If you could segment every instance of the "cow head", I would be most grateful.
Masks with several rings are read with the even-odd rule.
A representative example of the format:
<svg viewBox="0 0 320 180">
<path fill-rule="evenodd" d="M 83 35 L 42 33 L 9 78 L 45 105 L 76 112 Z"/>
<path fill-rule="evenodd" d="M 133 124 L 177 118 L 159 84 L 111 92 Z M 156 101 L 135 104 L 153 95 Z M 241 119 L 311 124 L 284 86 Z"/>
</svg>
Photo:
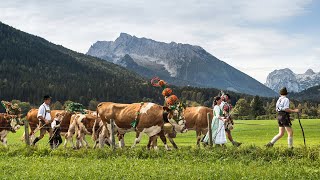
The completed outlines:
<svg viewBox="0 0 320 180">
<path fill-rule="evenodd" d="M 169 122 L 174 126 L 174 130 L 177 132 L 183 133 L 187 132 L 186 125 L 186 123 L 184 115 L 184 110 L 186 109 L 186 105 L 184 103 L 180 102 L 173 108 L 172 107 L 171 113 L 169 115 Z"/>
<path fill-rule="evenodd" d="M 20 116 L 14 115 L 6 115 L 5 118 L 10 126 L 9 125 L 10 131 L 12 131 L 14 134 L 20 127 L 20 122 L 21 124 Z"/>
</svg>

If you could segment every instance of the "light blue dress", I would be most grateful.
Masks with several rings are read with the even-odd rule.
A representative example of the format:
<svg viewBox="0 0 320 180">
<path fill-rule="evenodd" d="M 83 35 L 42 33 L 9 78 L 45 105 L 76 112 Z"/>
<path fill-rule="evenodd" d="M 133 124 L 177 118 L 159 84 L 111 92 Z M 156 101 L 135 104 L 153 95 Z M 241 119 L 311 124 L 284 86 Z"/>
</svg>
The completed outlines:
<svg viewBox="0 0 320 180">
<path fill-rule="evenodd" d="M 213 111 L 214 116 L 212 122 L 211 127 L 212 131 L 212 135 L 213 143 L 216 144 L 224 144 L 228 141 L 226 141 L 226 137 L 224 123 L 223 121 L 218 118 L 224 114 L 218 105 L 215 105 Z M 208 131 L 203 141 L 207 143 L 209 142 L 209 133 Z"/>
</svg>

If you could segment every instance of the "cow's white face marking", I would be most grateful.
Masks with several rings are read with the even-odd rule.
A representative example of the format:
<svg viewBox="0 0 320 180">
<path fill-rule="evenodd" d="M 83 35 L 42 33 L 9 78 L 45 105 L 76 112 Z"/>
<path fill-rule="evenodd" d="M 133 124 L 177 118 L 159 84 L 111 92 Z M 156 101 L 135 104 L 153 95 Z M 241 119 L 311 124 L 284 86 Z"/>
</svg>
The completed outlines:
<svg viewBox="0 0 320 180">
<path fill-rule="evenodd" d="M 154 103 L 148 103 L 146 106 L 141 108 L 140 113 L 147 113 L 148 110 L 152 108 L 151 107 L 155 105 Z"/>
</svg>

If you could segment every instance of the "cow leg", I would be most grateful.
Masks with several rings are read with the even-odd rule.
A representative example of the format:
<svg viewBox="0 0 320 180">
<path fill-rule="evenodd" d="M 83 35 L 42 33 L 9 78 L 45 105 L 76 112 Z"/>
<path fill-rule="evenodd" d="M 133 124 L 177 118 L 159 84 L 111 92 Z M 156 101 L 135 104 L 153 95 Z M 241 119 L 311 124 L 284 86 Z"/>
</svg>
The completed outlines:
<svg viewBox="0 0 320 180">
<path fill-rule="evenodd" d="M 5 147 L 7 147 L 7 137 L 6 139 L 8 132 L 7 130 L 4 130 L 0 132 L 0 139 Z"/>
<path fill-rule="evenodd" d="M 157 137 L 157 135 L 155 135 L 150 137 L 149 136 L 149 141 L 147 145 L 147 150 L 150 150 L 151 145 L 154 144 L 155 140 Z"/>
<path fill-rule="evenodd" d="M 89 145 L 87 141 L 86 142 L 85 133 L 83 136 L 83 140 L 85 143 L 86 148 L 89 148 Z"/>
<path fill-rule="evenodd" d="M 154 150 L 158 150 L 157 142 L 158 138 L 158 135 L 157 138 L 155 138 L 152 144 L 152 146 Z"/>
<path fill-rule="evenodd" d="M 31 130 L 29 134 L 30 139 L 29 137 L 30 141 L 30 144 L 32 144 L 33 140 L 34 142 L 35 136 L 35 131 L 37 128 L 37 126 L 30 125 L 30 128 Z"/>
<path fill-rule="evenodd" d="M 200 147 L 201 135 L 201 130 L 196 130 L 197 146 Z"/>
<path fill-rule="evenodd" d="M 73 142 L 73 137 L 74 133 L 68 132 L 65 136 L 65 140 L 64 147 L 66 148 L 67 143 L 70 142 L 71 142 L 73 150 L 74 148 L 75 150 L 75 146 Z"/>
<path fill-rule="evenodd" d="M 93 149 L 97 149 L 96 148 L 99 142 L 97 139 L 95 142 L 94 140 L 94 144 Z"/>
<path fill-rule="evenodd" d="M 139 131 L 136 132 L 136 137 L 134 143 L 131 148 L 133 148 L 139 143 L 140 143 L 143 133 Z"/>
<path fill-rule="evenodd" d="M 23 142 L 25 139 L 26 133 L 25 130 L 20 140 Z"/>
<path fill-rule="evenodd" d="M 120 134 L 119 132 L 118 136 L 119 144 L 119 148 L 123 148 L 125 146 L 124 139 L 124 134 Z"/>
<path fill-rule="evenodd" d="M 159 134 L 160 138 L 164 144 L 166 150 L 170 151 L 171 150 L 167 144 L 167 140 L 163 130 L 161 130 L 161 132 Z"/>
<path fill-rule="evenodd" d="M 79 149 L 83 146 L 82 144 L 82 140 L 81 133 L 78 132 L 77 136 L 76 134 L 76 148 Z"/>
<path fill-rule="evenodd" d="M 67 137 L 68 133 L 66 133 L 65 136 L 65 141 L 63 146 L 65 147 L 63 148 L 66 148 L 68 140 Z"/>
<path fill-rule="evenodd" d="M 175 149 L 179 149 L 178 148 L 176 144 L 173 139 L 174 138 L 168 137 L 169 140 Z"/>
</svg>

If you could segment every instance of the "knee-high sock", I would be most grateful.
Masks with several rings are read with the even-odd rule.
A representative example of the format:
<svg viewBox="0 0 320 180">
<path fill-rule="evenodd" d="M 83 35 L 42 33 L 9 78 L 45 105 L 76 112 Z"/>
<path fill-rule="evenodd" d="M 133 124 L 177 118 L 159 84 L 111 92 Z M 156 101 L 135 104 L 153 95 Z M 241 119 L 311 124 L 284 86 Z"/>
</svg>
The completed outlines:
<svg viewBox="0 0 320 180">
<path fill-rule="evenodd" d="M 293 147 L 293 137 L 288 137 L 288 147 L 291 148 Z"/>
<path fill-rule="evenodd" d="M 274 137 L 271 141 L 272 144 L 275 144 L 278 139 L 280 139 L 279 133 L 278 135 L 274 136 Z"/>
</svg>

